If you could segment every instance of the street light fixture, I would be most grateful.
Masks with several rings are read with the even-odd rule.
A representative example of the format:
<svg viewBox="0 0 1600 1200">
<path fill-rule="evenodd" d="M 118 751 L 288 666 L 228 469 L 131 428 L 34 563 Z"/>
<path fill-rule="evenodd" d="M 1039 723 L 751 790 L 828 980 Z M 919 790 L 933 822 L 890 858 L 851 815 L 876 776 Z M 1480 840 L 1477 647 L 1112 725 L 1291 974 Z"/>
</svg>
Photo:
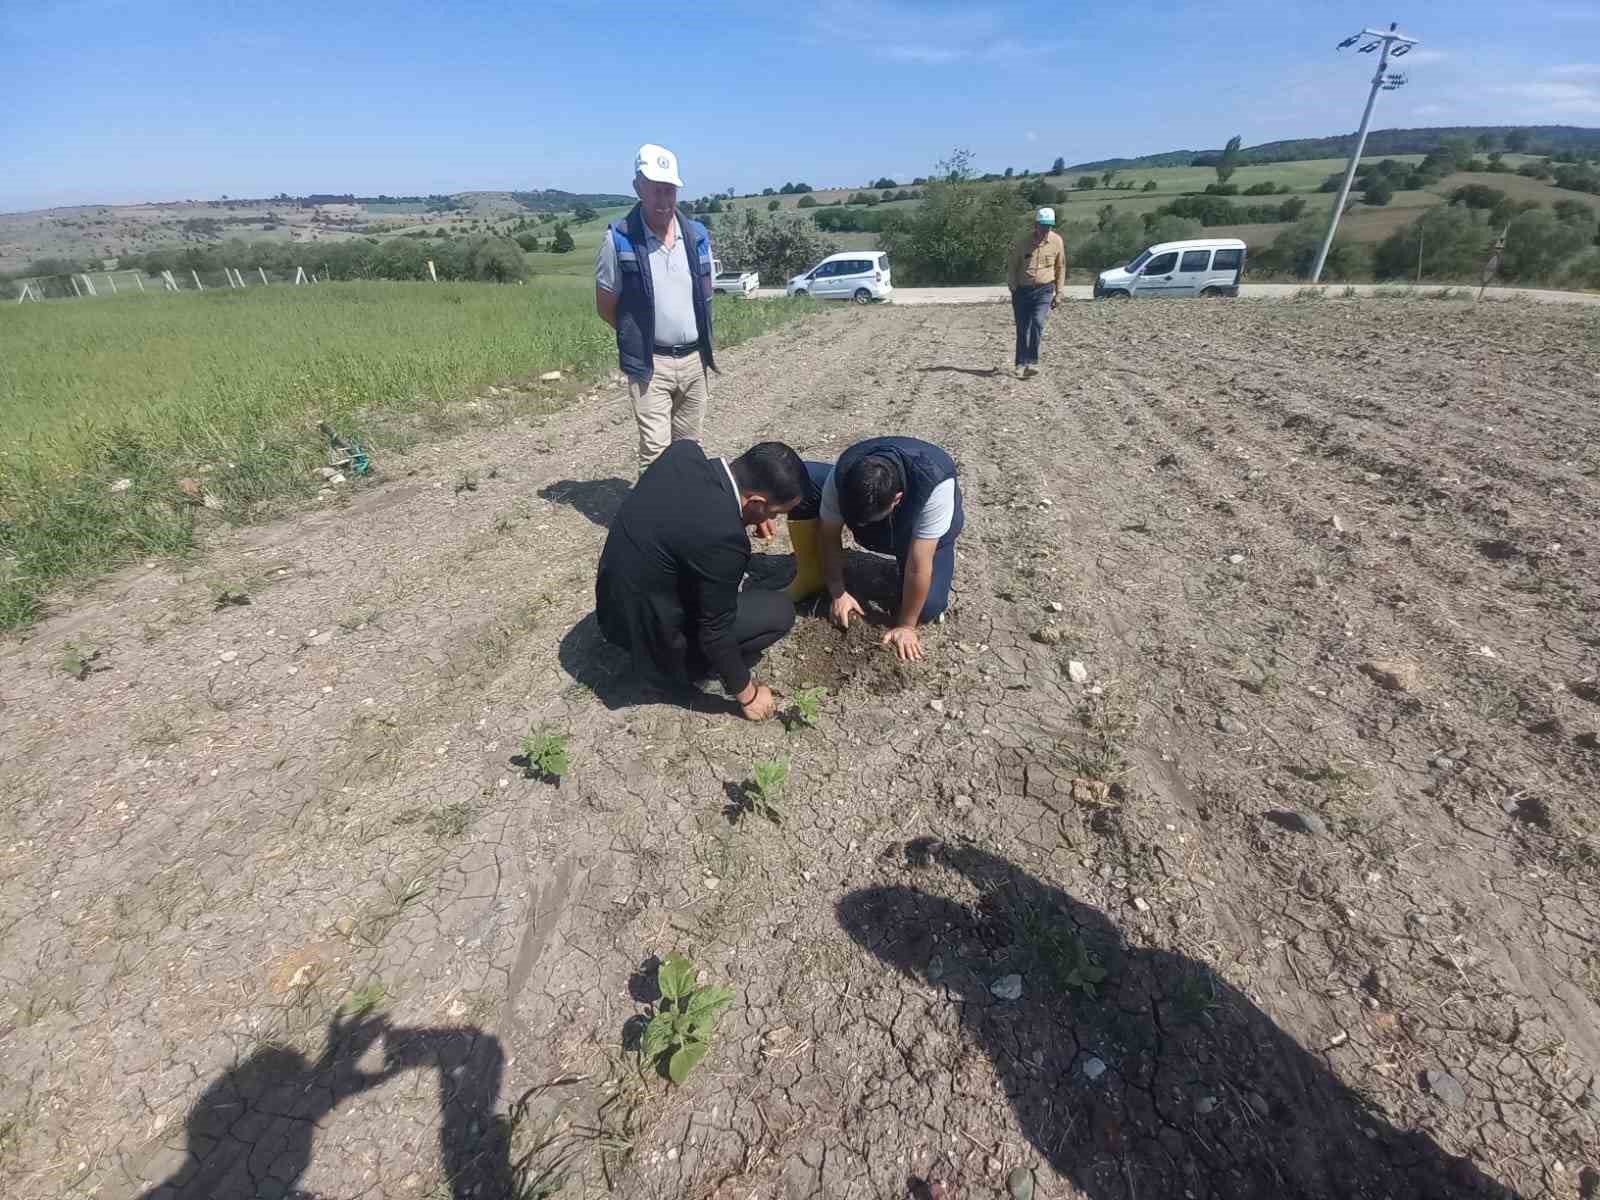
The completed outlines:
<svg viewBox="0 0 1600 1200">
<path fill-rule="evenodd" d="M 1317 256 L 1311 280 L 1313 285 L 1319 281 L 1363 152 L 1377 95 L 1380 90 L 1395 90 L 1404 85 L 1407 79 L 1403 73 L 1390 73 L 1388 69 L 1391 57 L 1398 58 L 1409 52 L 1418 40 L 1397 32 L 1397 23 L 1392 23 L 1386 31 L 1364 29 L 1339 43 L 1337 49 L 1344 50 L 1363 37 L 1376 39 L 1358 48 L 1361 54 L 1381 50 L 1357 136 L 1330 218 L 1329 225 Z"/>
</svg>

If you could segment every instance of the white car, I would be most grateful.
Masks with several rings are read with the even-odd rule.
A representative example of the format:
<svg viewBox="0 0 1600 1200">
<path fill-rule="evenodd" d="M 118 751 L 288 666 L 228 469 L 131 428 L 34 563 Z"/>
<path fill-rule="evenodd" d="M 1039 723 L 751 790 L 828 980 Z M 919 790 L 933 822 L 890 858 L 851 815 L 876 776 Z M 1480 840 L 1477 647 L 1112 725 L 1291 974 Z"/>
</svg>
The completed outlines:
<svg viewBox="0 0 1600 1200">
<path fill-rule="evenodd" d="M 727 271 L 716 274 L 714 281 L 714 290 L 719 293 L 748 296 L 758 289 L 760 284 L 759 273 L 752 271 Z"/>
<path fill-rule="evenodd" d="M 888 300 L 894 292 L 888 255 L 878 251 L 847 251 L 827 257 L 810 271 L 792 278 L 786 288 L 788 296 L 810 296 L 820 299 L 844 299 L 863 304 L 876 300 Z"/>
<path fill-rule="evenodd" d="M 1213 238 L 1156 244 L 1148 248 L 1125 265 L 1102 271 L 1095 280 L 1094 293 L 1096 298 L 1196 296 L 1237 296 L 1246 256 L 1245 242 L 1234 238 Z"/>
</svg>

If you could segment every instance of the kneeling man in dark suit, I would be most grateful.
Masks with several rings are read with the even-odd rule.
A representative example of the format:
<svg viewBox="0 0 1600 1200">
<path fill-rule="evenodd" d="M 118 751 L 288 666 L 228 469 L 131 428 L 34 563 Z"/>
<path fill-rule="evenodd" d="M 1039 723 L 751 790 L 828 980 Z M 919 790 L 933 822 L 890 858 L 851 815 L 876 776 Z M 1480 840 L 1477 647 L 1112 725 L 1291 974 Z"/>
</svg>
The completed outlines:
<svg viewBox="0 0 1600 1200">
<path fill-rule="evenodd" d="M 715 673 L 750 721 L 771 717 L 775 706 L 770 688 L 756 683 L 751 672 L 762 651 L 785 635 L 794 622 L 794 604 L 782 590 L 739 590 L 752 551 L 746 528 L 754 526 L 760 536 L 771 536 L 773 519 L 795 507 L 812 489 L 805 465 L 791 448 L 777 441 L 758 444 L 733 461 L 707 457 L 696 441 L 675 440 L 644 472 L 613 520 L 600 561 L 596 586 L 597 619 L 605 639 L 630 651 L 639 673 L 663 682 L 686 683 Z"/>
</svg>

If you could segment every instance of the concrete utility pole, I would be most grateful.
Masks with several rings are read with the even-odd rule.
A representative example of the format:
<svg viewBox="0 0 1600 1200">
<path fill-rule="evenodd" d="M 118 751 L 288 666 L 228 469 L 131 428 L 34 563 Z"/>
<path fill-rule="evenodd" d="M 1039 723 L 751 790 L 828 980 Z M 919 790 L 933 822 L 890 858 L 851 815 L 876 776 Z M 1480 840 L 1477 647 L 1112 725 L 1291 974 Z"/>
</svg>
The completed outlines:
<svg viewBox="0 0 1600 1200">
<path fill-rule="evenodd" d="M 1387 32 L 1365 29 L 1339 43 L 1338 49 L 1343 50 L 1364 38 L 1376 39 L 1360 47 L 1360 53 L 1370 53 L 1382 47 L 1353 150 L 1330 217 L 1329 225 L 1318 254 L 1311 280 L 1312 285 L 1318 283 L 1363 152 L 1376 100 L 1379 90 L 1396 90 L 1406 82 L 1404 74 L 1388 74 L 1389 59 L 1403 57 L 1418 40 L 1398 33 L 1397 24 L 1392 22 Z"/>
</svg>

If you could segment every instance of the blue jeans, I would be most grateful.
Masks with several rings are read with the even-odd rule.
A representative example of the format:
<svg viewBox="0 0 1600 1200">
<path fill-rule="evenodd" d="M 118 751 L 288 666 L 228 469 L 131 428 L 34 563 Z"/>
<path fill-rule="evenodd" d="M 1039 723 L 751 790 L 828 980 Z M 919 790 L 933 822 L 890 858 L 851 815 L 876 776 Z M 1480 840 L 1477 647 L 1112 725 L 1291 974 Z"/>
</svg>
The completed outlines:
<svg viewBox="0 0 1600 1200">
<path fill-rule="evenodd" d="M 1037 365 L 1044 326 L 1055 294 L 1054 284 L 1026 285 L 1013 290 L 1012 299 L 1016 331 L 1015 365 L 1019 367 Z"/>
</svg>

